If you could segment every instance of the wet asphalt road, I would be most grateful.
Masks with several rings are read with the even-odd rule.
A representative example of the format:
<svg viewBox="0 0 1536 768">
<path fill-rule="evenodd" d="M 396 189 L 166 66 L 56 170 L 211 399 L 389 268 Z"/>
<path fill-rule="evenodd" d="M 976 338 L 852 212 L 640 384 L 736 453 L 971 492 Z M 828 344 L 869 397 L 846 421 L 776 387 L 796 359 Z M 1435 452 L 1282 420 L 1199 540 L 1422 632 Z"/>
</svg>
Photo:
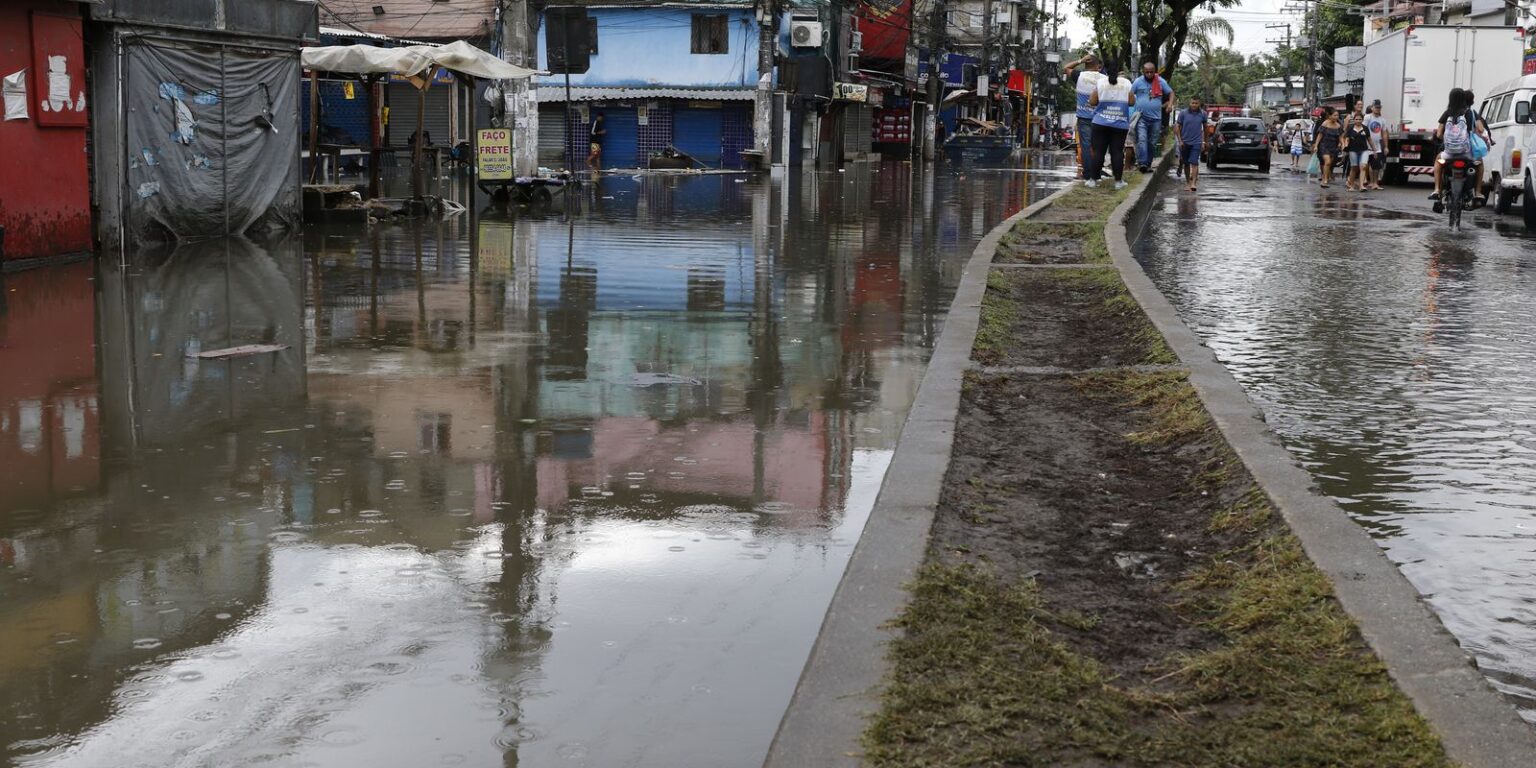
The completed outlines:
<svg viewBox="0 0 1536 768">
<path fill-rule="evenodd" d="M 1244 169 L 1204 174 L 1196 196 L 1170 180 L 1161 192 L 1149 228 L 1135 250 L 1154 280 L 1264 411 L 1269 422 L 1326 492 L 1373 534 L 1498 688 L 1514 697 L 1527 720 L 1536 720 L 1536 425 L 1536 241 L 1514 214 L 1500 217 L 1489 208 L 1467 214 L 1465 231 L 1453 234 L 1429 206 L 1427 185 L 1364 193 L 1346 192 L 1341 181 L 1326 191 L 1278 167 L 1268 177 Z"/>
<path fill-rule="evenodd" d="M 607 177 L 565 205 L 531 212 L 488 209 L 441 223 L 308 228 L 301 239 L 268 243 L 214 241 L 5 276 L 0 287 L 0 763 L 33 766 L 636 766 L 720 768 L 759 766 L 880 483 L 965 260 L 991 226 L 1067 181 L 1047 167 L 926 171 L 892 163 L 772 181 L 765 176 Z M 193 355 L 240 344 L 277 344 L 277 351 L 219 361 Z"/>
</svg>

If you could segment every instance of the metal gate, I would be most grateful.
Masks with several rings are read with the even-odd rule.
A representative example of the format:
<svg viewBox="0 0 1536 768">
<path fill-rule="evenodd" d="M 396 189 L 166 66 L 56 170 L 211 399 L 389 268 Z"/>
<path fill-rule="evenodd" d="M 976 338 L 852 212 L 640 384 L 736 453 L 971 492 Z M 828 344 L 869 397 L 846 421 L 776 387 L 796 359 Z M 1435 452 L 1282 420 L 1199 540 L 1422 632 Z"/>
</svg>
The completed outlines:
<svg viewBox="0 0 1536 768">
<path fill-rule="evenodd" d="M 389 124 L 386 141 L 390 146 L 403 147 L 407 145 L 412 134 L 416 129 L 418 106 L 418 93 L 416 88 L 407 82 L 388 83 L 386 90 L 389 109 Z M 453 108 L 453 94 L 456 84 L 436 82 L 427 90 L 423 118 L 423 129 L 428 135 L 434 145 L 451 146 L 453 137 L 451 131 L 451 115 Z"/>
<path fill-rule="evenodd" d="M 673 144 L 680 150 L 692 156 L 701 163 L 710 167 L 719 167 L 722 155 L 722 144 L 723 110 L 717 107 L 713 108 L 691 106 L 676 108 L 673 113 Z"/>
<path fill-rule="evenodd" d="M 566 130 L 566 105 L 562 103 L 548 103 L 539 105 L 538 126 L 537 162 L 541 166 L 551 168 L 565 168 L 568 164 L 565 144 L 562 140 Z"/>
</svg>

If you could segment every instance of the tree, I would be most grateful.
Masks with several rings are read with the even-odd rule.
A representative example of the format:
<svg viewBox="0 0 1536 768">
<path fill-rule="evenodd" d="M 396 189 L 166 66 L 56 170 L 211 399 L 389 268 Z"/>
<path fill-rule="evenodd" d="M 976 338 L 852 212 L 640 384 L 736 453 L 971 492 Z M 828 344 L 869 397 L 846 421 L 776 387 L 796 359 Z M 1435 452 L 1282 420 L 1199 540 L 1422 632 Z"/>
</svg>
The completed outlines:
<svg viewBox="0 0 1536 768">
<path fill-rule="evenodd" d="M 1191 31 L 1194 11 L 1201 8 L 1213 13 L 1237 5 L 1241 0 L 1145 0 L 1138 3 L 1139 49 L 1145 57 L 1151 57 L 1154 52 L 1165 52 L 1161 67 L 1165 75 L 1171 73 L 1181 57 Z M 1130 0 L 1079 0 L 1079 10 L 1094 23 L 1096 47 L 1105 55 L 1118 58 L 1133 70 L 1137 62 L 1130 62 Z"/>
</svg>

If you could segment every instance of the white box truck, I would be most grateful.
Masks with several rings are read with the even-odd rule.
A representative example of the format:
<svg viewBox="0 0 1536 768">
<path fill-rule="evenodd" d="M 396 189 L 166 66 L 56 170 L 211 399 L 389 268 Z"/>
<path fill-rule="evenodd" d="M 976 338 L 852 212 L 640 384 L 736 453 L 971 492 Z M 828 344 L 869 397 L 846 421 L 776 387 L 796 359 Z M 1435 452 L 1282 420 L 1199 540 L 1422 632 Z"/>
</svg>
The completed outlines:
<svg viewBox="0 0 1536 768">
<path fill-rule="evenodd" d="M 1376 39 L 1366 46 L 1364 103 L 1380 99 L 1391 136 L 1385 160 L 1386 178 L 1392 182 L 1414 177 L 1430 178 L 1439 149 L 1434 139 L 1435 123 L 1446 107 L 1449 91 L 1457 87 L 1473 90 L 1479 101 L 1496 86 L 1520 74 L 1526 45 L 1522 28 L 1510 26 L 1410 26 Z"/>
</svg>

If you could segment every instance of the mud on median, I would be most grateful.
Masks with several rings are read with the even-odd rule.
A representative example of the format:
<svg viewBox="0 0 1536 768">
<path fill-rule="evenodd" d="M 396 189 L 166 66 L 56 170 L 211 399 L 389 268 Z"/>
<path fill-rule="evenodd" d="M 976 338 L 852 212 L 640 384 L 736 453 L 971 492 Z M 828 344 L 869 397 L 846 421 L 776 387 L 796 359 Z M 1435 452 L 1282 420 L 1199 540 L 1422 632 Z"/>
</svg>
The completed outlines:
<svg viewBox="0 0 1536 768">
<path fill-rule="evenodd" d="M 953 451 L 932 530 L 930 548 L 890 651 L 892 671 L 878 712 L 865 735 L 866 761 L 874 766 L 1449 766 L 1437 738 L 1390 679 L 1332 595 L 1331 589 L 1225 443 L 1166 347 L 1111 270 L 993 268 L 984 302 L 972 369 L 964 382 Z M 997 262 L 1068 232 L 1085 242 L 1122 196 L 1079 189 L 1066 196 L 1098 216 L 1058 215 L 1066 224 L 1023 223 L 1000 244 Z M 1091 248 L 1079 247 L 1077 261 L 1092 262 Z"/>
</svg>

